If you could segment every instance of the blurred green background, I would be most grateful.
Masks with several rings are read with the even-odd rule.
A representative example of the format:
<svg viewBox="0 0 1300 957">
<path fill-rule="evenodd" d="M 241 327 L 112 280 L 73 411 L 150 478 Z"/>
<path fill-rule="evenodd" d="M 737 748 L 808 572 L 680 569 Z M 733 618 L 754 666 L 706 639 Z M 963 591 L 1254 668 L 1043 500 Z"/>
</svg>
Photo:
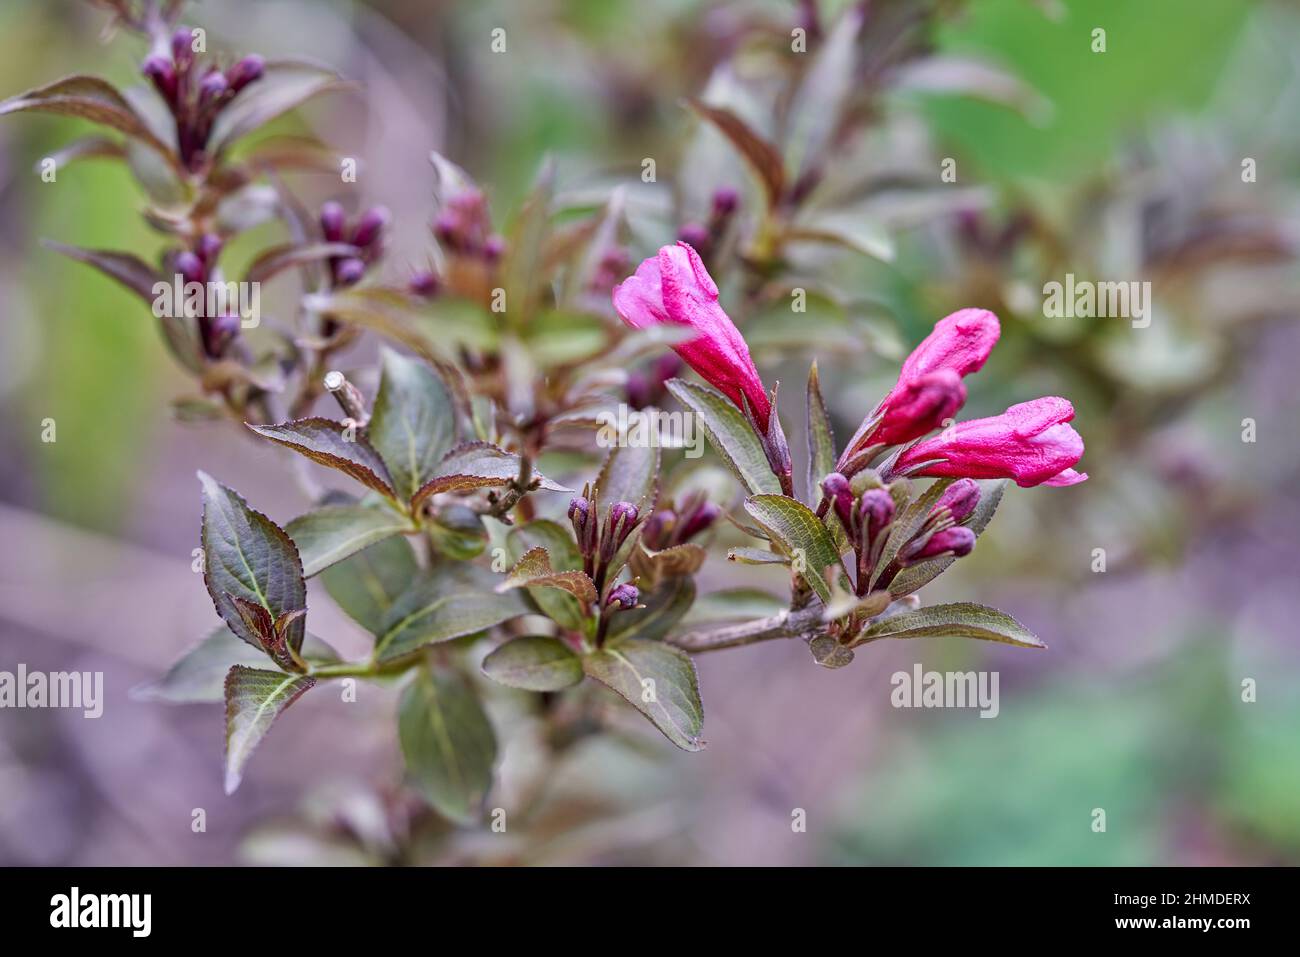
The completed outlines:
<svg viewBox="0 0 1300 957">
<path fill-rule="evenodd" d="M 661 756 L 649 794 L 690 808 L 672 842 L 576 852 L 577 859 L 733 863 L 1119 864 L 1300 863 L 1300 658 L 1296 645 L 1300 527 L 1295 244 L 1300 230 L 1300 13 L 1293 4 L 1231 0 L 979 0 L 936 30 L 937 52 L 997 65 L 1033 93 L 1022 110 L 976 96 L 898 89 L 881 98 L 882 113 L 918 125 L 936 157 L 955 157 L 961 183 L 993 190 L 984 221 L 998 227 L 1028 209 L 1053 240 L 985 258 L 964 253 L 949 226 L 901 233 L 894 263 L 861 262 L 841 280 L 888 303 L 885 354 L 818 355 L 815 326 L 800 351 L 756 350 L 793 385 L 816 355 L 841 437 L 891 383 L 898 349 L 910 348 L 948 308 L 995 307 L 1003 319 L 1003 343 L 971 387 L 970 416 L 1048 392 L 1073 398 L 1091 480 L 1075 490 L 1011 490 L 990 535 L 927 597 L 976 597 L 1021 616 L 1052 648 L 1043 654 L 940 642 L 861 655 L 852 669 L 821 673 L 800 649 L 753 648 L 702 663 L 711 748 L 701 756 Z M 692 120 L 679 101 L 702 90 L 744 16 L 793 23 L 794 4 L 543 0 L 539 2 L 208 2 L 189 8 L 220 48 L 321 58 L 367 83 L 363 112 L 317 104 L 282 125 L 309 124 L 373 162 L 375 188 L 407 230 L 398 262 L 417 259 L 429 204 L 428 148 L 443 149 L 483 182 L 499 215 L 515 208 L 545 155 L 556 158 L 565 187 L 635 176 L 641 156 L 659 156 L 676 180 Z M 125 172 L 110 164 L 81 163 L 43 184 L 33 166 L 83 128 L 77 121 L 27 116 L 0 119 L 0 393 L 4 406 L 0 499 L 51 524 L 10 526 L 27 537 L 64 524 L 186 562 L 197 525 L 193 470 L 220 456 L 240 488 L 261 489 L 288 516 L 295 507 L 240 443 L 170 422 L 166 403 L 186 388 L 133 296 L 40 246 L 40 239 L 153 253 L 161 243 L 140 222 L 141 200 Z M 137 83 L 138 42 L 99 43 L 103 14 L 73 0 L 9 0 L 0 7 L 0 91 L 7 95 L 79 71 Z M 1073 269 L 1157 280 L 1157 320 L 1150 331 L 1112 320 L 1058 327 L 1024 306 L 1023 291 Z M 926 668 L 999 670 L 1003 703 L 995 721 L 962 711 L 914 712 L 890 709 L 888 675 L 922 661 Z M 0 758 L 58 777 L 65 761 L 82 763 L 72 781 L 112 774 L 75 748 L 50 751 L 15 733 Z M 15 860 L 88 859 L 15 838 L 10 814 L 0 832 Z M 289 787 L 244 805 L 244 822 L 293 813 L 297 797 Z M 121 623 L 69 644 L 110 656 L 131 639 Z M 2 647 L 8 661 L 48 635 L 20 617 Z M 483 36 L 496 25 L 508 28 L 509 55 L 489 57 Z M 235 842 L 180 853 L 182 861 L 228 860 Z M 810 808 L 809 834 L 789 834 L 789 805 Z M 131 842 L 91 842 L 102 863 Z M 1262 235 L 1282 246 L 1282 256 L 1251 255 Z M 1257 160 L 1258 182 L 1241 182 L 1241 158 Z M 41 443 L 39 422 L 56 419 L 58 442 Z M 1243 418 L 1257 421 L 1258 442 L 1241 441 Z M 1242 702 L 1242 679 L 1258 682 L 1258 701 Z M 1093 809 L 1106 809 L 1107 831 L 1093 832 Z M 122 665 L 148 672 L 149 649 Z M 1107 550 L 1106 573 L 1093 571 L 1094 548 Z M 1106 52 L 1090 49 L 1096 27 L 1106 30 Z M 125 793 L 97 780 L 93 794 Z M 827 23 L 844 4 L 822 4 Z"/>
</svg>

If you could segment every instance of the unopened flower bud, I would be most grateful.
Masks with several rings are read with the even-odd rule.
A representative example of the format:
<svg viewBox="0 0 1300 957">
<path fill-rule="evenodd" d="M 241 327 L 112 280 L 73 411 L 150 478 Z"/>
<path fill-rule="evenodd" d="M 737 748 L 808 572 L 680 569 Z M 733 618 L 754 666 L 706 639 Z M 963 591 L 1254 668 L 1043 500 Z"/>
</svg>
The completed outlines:
<svg viewBox="0 0 1300 957">
<path fill-rule="evenodd" d="M 376 206 L 363 213 L 353 231 L 351 242 L 355 245 L 364 248 L 376 241 L 392 217 L 387 207 Z"/>
<path fill-rule="evenodd" d="M 845 476 L 837 472 L 831 472 L 821 481 L 821 487 L 824 493 L 830 500 L 846 531 L 851 528 L 852 512 L 852 495 L 849 483 Z"/>
<path fill-rule="evenodd" d="M 200 105 L 206 105 L 217 99 L 229 89 L 229 84 L 225 76 L 220 71 L 214 70 L 204 76 L 199 86 L 200 100 Z"/>
<path fill-rule="evenodd" d="M 173 64 L 165 57 L 159 54 L 152 54 L 142 62 L 142 74 L 149 78 L 157 90 L 168 104 L 174 106 L 177 92 L 177 76 Z"/>
<path fill-rule="evenodd" d="M 186 283 L 195 282 L 204 283 L 206 272 L 203 263 L 198 255 L 188 250 L 184 250 L 175 256 L 174 267 Z"/>
<path fill-rule="evenodd" d="M 194 38 L 193 29 L 186 27 L 182 27 L 174 32 L 171 42 L 172 57 L 177 69 L 183 71 L 193 62 L 194 56 L 193 46 Z"/>
<path fill-rule="evenodd" d="M 892 523 L 895 512 L 895 505 L 892 497 L 888 491 L 882 488 L 873 488 L 864 492 L 859 502 L 859 512 L 861 523 L 868 541 L 874 541 L 884 529 Z"/>
<path fill-rule="evenodd" d="M 330 201 L 322 205 L 320 213 L 320 223 L 324 239 L 328 242 L 338 242 L 342 240 L 345 223 L 345 215 L 341 205 L 336 202 Z"/>
<path fill-rule="evenodd" d="M 709 528 L 716 520 L 721 513 L 721 509 L 715 504 L 703 499 L 683 520 L 677 534 L 676 539 L 678 543 L 683 543 Z"/>
<path fill-rule="evenodd" d="M 585 556 L 590 551 L 589 538 L 587 531 L 587 525 L 590 513 L 590 503 L 585 497 L 579 496 L 571 500 L 568 510 L 568 515 L 574 528 L 576 539 L 580 550 Z"/>
<path fill-rule="evenodd" d="M 264 60 L 261 56 L 254 54 L 245 57 L 235 63 L 226 73 L 226 79 L 232 92 L 237 93 L 249 84 L 259 79 L 263 74 L 265 65 Z"/>
<path fill-rule="evenodd" d="M 359 281 L 365 273 L 366 265 L 362 260 L 355 257 L 346 257 L 339 262 L 335 270 L 335 278 L 337 283 L 342 286 L 350 286 Z"/>
<path fill-rule="evenodd" d="M 210 267 L 214 265 L 223 247 L 223 240 L 219 235 L 212 233 L 206 233 L 201 236 L 197 246 L 197 254 L 205 266 Z"/>
<path fill-rule="evenodd" d="M 963 526 L 957 526 L 932 534 L 925 543 L 906 557 L 904 564 L 911 564 L 950 553 L 957 558 L 966 555 L 974 548 L 976 536 L 972 530 Z"/>
<path fill-rule="evenodd" d="M 617 606 L 622 609 L 633 609 L 639 601 L 639 591 L 636 586 L 629 583 L 624 583 L 617 586 L 610 591 L 605 601 L 606 607 Z"/>
<path fill-rule="evenodd" d="M 648 520 L 642 534 L 643 540 L 650 549 L 660 550 L 667 547 L 672 543 L 672 534 L 677 521 L 677 516 L 675 512 L 669 509 L 661 509 L 654 512 Z"/>
<path fill-rule="evenodd" d="M 704 226 L 698 223 L 687 223 L 682 226 L 678 233 L 678 240 L 689 244 L 697 250 L 707 250 L 711 240 L 709 230 Z"/>
<path fill-rule="evenodd" d="M 431 298 L 437 294 L 440 284 L 437 275 L 428 270 L 421 270 L 412 275 L 408 282 L 408 291 L 414 295 L 426 298 Z"/>
<path fill-rule="evenodd" d="M 966 400 L 966 390 L 959 374 L 952 369 L 944 368 L 918 377 L 904 385 L 891 395 L 879 426 L 871 437 L 873 443 L 896 445 L 909 442 L 949 423 Z"/>
<path fill-rule="evenodd" d="M 718 217 L 726 217 L 735 212 L 739 204 L 739 193 L 734 187 L 721 187 L 715 191 L 712 200 L 712 213 Z"/>
<path fill-rule="evenodd" d="M 488 236 L 483 245 L 483 255 L 486 260 L 490 262 L 495 262 L 499 260 L 504 253 L 505 247 L 505 242 L 503 237 L 497 234 L 493 234 Z"/>
<path fill-rule="evenodd" d="M 949 510 L 953 522 L 959 524 L 972 514 L 979 503 L 981 491 L 977 482 L 969 478 L 960 478 L 943 491 L 932 510 L 932 515 L 945 507 Z"/>
<path fill-rule="evenodd" d="M 618 501 L 611 506 L 602 535 L 600 552 L 602 561 L 608 562 L 623 545 L 637 524 L 638 510 L 636 506 L 626 501 Z"/>
</svg>

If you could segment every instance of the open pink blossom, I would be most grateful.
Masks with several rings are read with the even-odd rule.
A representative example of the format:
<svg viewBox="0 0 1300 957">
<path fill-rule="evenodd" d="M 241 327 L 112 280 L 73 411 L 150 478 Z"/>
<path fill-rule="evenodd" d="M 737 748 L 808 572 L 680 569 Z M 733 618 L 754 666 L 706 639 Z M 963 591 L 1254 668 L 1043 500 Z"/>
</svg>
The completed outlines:
<svg viewBox="0 0 1300 957">
<path fill-rule="evenodd" d="M 978 370 L 983 366 L 1000 335 L 998 318 L 988 310 L 968 308 L 953 313 L 937 322 L 933 330 L 913 351 L 904 363 L 895 386 L 849 444 L 839 464 L 846 467 L 850 458 L 868 445 L 898 445 L 907 443 L 945 425 L 966 401 L 966 390 L 961 378 Z"/>
<path fill-rule="evenodd" d="M 656 256 L 643 261 L 634 274 L 613 289 L 613 305 L 624 322 L 636 330 L 663 324 L 687 325 L 699 333 L 695 337 L 671 347 L 697 373 L 742 409 L 747 401 L 762 433 L 766 435 L 771 411 L 769 398 L 739 330 L 718 304 L 718 289 L 694 248 L 681 241 L 674 246 L 663 246 Z"/>
<path fill-rule="evenodd" d="M 1085 451 L 1082 439 L 1068 423 L 1074 416 L 1074 409 L 1068 400 L 1057 397 L 1045 397 L 1011 406 L 1002 415 L 958 423 L 936 436 L 922 441 L 903 452 L 895 464 L 895 471 L 902 474 L 931 477 L 1012 478 L 1021 488 L 1043 484 L 1058 486 L 1071 485 L 1086 480 L 1087 475 L 1073 470 Z"/>
</svg>

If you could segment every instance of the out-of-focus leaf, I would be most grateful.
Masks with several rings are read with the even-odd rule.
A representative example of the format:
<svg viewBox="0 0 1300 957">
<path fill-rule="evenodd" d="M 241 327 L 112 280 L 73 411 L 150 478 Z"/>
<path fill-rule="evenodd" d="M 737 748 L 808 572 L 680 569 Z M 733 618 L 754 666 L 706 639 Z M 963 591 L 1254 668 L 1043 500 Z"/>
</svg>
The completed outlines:
<svg viewBox="0 0 1300 957">
<path fill-rule="evenodd" d="M 902 570 L 891 582 L 889 590 L 897 598 L 914 592 L 936 578 L 956 559 L 951 555 L 930 560 Z M 991 520 L 1000 502 L 1007 483 L 1006 479 L 980 481 L 981 497 L 976 509 L 962 524 L 979 536 Z"/>
<path fill-rule="evenodd" d="M 297 546 L 303 563 L 304 575 L 309 578 L 373 544 L 394 535 L 415 530 L 410 520 L 386 508 L 357 505 L 339 505 L 320 508 L 292 520 L 285 529 Z"/>
<path fill-rule="evenodd" d="M 748 547 L 736 547 L 729 549 L 727 555 L 728 560 L 747 565 L 767 565 L 778 564 L 787 566 L 791 564 L 790 557 L 780 553 L 763 549 Z"/>
<path fill-rule="evenodd" d="M 892 83 L 892 89 L 896 91 L 967 96 L 1002 105 L 1017 110 L 1027 119 L 1040 123 L 1051 117 L 1052 108 L 1049 101 L 1018 77 L 989 61 L 957 55 L 938 55 L 913 61 L 900 67 Z"/>
<path fill-rule="evenodd" d="M 602 521 L 608 516 L 610 508 L 618 502 L 627 502 L 636 506 L 643 517 L 655 506 L 660 460 L 659 448 L 645 445 L 617 444 L 611 447 L 595 483 L 593 499 Z"/>
<path fill-rule="evenodd" d="M 163 278 L 159 272 L 132 254 L 105 250 L 86 249 L 46 239 L 44 245 L 72 259 L 89 264 L 132 291 L 151 304 L 155 301 L 156 295 L 154 288 Z"/>
<path fill-rule="evenodd" d="M 495 734 L 477 696 L 460 675 L 433 670 L 427 665 L 418 669 L 414 680 L 403 692 L 399 707 L 399 737 L 408 772 L 414 785 L 425 800 L 442 815 L 458 823 L 471 823 L 480 816 L 483 803 L 491 786 L 497 750 Z"/>
<path fill-rule="evenodd" d="M 313 417 L 272 425 L 247 425 L 255 433 L 293 450 L 320 464 L 339 470 L 387 498 L 394 498 L 392 482 L 384 461 L 366 438 L 342 423 L 319 417 Z"/>
<path fill-rule="evenodd" d="M 252 648 L 227 628 L 219 627 L 174 663 L 162 677 L 131 689 L 130 698 L 137 701 L 174 703 L 174 704 L 215 702 L 223 700 L 226 676 L 232 666 L 238 664 L 252 667 L 265 666 L 269 660 L 264 652 Z"/>
<path fill-rule="evenodd" d="M 172 151 L 151 132 L 144 120 L 121 93 L 108 82 L 93 76 L 76 75 L 65 78 L 7 99 L 0 103 L 0 115 L 28 111 L 43 112 L 77 117 L 108 126 L 149 145 L 164 156 L 172 158 Z"/>
<path fill-rule="evenodd" d="M 810 501 L 820 497 L 820 480 L 834 470 L 837 454 L 829 416 L 821 393 L 817 365 L 815 360 L 810 369 L 806 395 L 806 426 L 808 449 L 807 495 Z"/>
<path fill-rule="evenodd" d="M 384 662 L 402 656 L 424 645 L 442 642 L 479 632 L 530 611 L 517 592 L 497 594 L 492 591 L 495 580 L 489 581 L 490 573 L 472 566 L 453 567 L 416 582 L 390 607 L 376 641 L 375 659 Z"/>
<path fill-rule="evenodd" d="M 218 613 L 236 635 L 258 649 L 263 646 L 257 635 L 251 631 L 232 600 L 232 595 L 262 607 L 272 619 L 307 608 L 302 565 L 296 547 L 288 535 L 264 515 L 249 508 L 241 496 L 201 471 L 198 475 L 203 487 L 202 543 L 204 562 L 204 580 Z M 301 647 L 305 630 L 304 620 L 300 617 L 287 626 L 287 642 L 295 651 Z"/>
<path fill-rule="evenodd" d="M 667 578 L 650 592 L 641 595 L 640 603 L 644 606 L 620 612 L 613 618 L 607 639 L 607 643 L 616 643 L 629 638 L 649 640 L 661 640 L 680 622 L 689 610 L 694 601 L 696 591 L 693 579 L 686 577 Z"/>
<path fill-rule="evenodd" d="M 851 210 L 814 210 L 798 220 L 786 233 L 788 239 L 836 244 L 887 263 L 893 262 L 896 252 L 894 241 L 882 223 L 859 211 Z"/>
<path fill-rule="evenodd" d="M 589 357 L 600 351 L 610 339 L 607 321 L 594 314 L 553 310 L 545 310 L 534 316 L 525 330 L 529 347 L 535 360 L 543 367 L 547 367 L 575 362 Z"/>
<path fill-rule="evenodd" d="M 860 636 L 856 643 L 864 643 L 884 638 L 963 637 L 1006 643 L 1023 647 L 1042 648 L 1046 647 L 1042 642 L 1013 618 L 995 609 L 974 603 L 963 602 L 932 606 L 892 616 L 875 623 Z"/>
<path fill-rule="evenodd" d="M 487 655 L 482 664 L 484 674 L 501 684 L 518 689 L 542 692 L 560 690 L 578 683 L 584 676 L 581 659 L 558 639 L 542 636 L 526 636 L 511 640 Z"/>
<path fill-rule="evenodd" d="M 773 473 L 758 436 L 739 410 L 725 396 L 710 387 L 675 378 L 666 382 L 669 392 L 695 414 L 714 448 L 746 489 L 753 493 L 781 493 L 779 481 Z"/>
<path fill-rule="evenodd" d="M 521 461 L 519 456 L 488 443 L 472 441 L 453 448 L 433 469 L 434 475 L 412 495 L 411 505 L 413 509 L 429 496 L 444 492 L 508 486 L 518 478 Z M 531 480 L 539 483 L 540 488 L 553 491 L 572 491 L 545 477 L 534 469 L 531 473 Z"/>
<path fill-rule="evenodd" d="M 316 679 L 306 675 L 289 675 L 282 672 L 256 669 L 235 664 L 229 671 L 225 684 L 226 712 L 226 750 L 225 793 L 232 794 L 240 783 L 244 766 L 277 717 L 304 693 L 316 684 Z"/>
<path fill-rule="evenodd" d="M 95 158 L 107 158 L 120 159 L 126 157 L 126 151 L 120 142 L 104 137 L 90 136 L 75 141 L 64 147 L 51 153 L 46 159 L 53 160 L 55 169 L 60 171 L 75 162 Z"/>
<path fill-rule="evenodd" d="M 788 599 L 755 588 L 735 588 L 707 593 L 698 597 L 682 623 L 688 625 L 715 622 L 727 622 L 772 616 L 787 609 Z"/>
<path fill-rule="evenodd" d="M 615 691 L 644 715 L 674 744 L 686 751 L 700 751 L 705 746 L 702 737 L 703 712 L 695 667 L 689 656 L 679 649 L 658 641 L 629 638 L 605 646 L 583 658 L 583 668 L 588 675 Z"/>
<path fill-rule="evenodd" d="M 635 575 L 648 582 L 656 583 L 665 578 L 678 577 L 694 575 L 702 566 L 707 557 L 707 550 L 695 543 L 688 542 L 658 551 L 642 548 L 633 551 L 631 566 Z"/>
<path fill-rule="evenodd" d="M 386 617 L 393 604 L 412 585 L 420 571 L 412 546 L 405 537 L 393 536 L 379 541 L 337 564 L 326 568 L 321 575 L 321 580 L 330 596 L 340 608 L 365 629 L 376 636 L 382 631 Z"/>
<path fill-rule="evenodd" d="M 825 602 L 830 602 L 830 589 L 822 574 L 825 568 L 839 561 L 839 553 L 829 533 L 820 519 L 806 506 L 796 500 L 779 495 L 764 494 L 752 496 L 744 502 L 746 511 L 797 562 L 801 560 L 806 569 L 801 575 Z"/>
<path fill-rule="evenodd" d="M 536 308 L 544 280 L 539 268 L 543 256 L 546 237 L 550 227 L 550 206 L 554 190 L 554 169 L 549 161 L 544 164 L 532 191 L 526 199 L 514 223 L 508 238 L 503 266 L 504 286 L 506 294 L 506 316 L 514 329 L 525 329 Z"/>
<path fill-rule="evenodd" d="M 367 433 L 369 439 L 387 466 L 393 486 L 401 500 L 416 504 L 415 497 L 425 483 L 438 474 L 439 461 L 451 446 L 458 432 L 454 402 L 444 382 L 426 364 L 384 348 L 382 354 L 382 376 Z"/>
<path fill-rule="evenodd" d="M 547 551 L 553 568 L 561 572 L 582 569 L 583 561 L 570 532 L 562 526 L 547 520 L 537 520 L 511 529 L 507 537 L 506 546 L 513 561 L 518 562 L 528 551 L 541 547 Z M 549 588 L 529 589 L 529 595 L 544 613 L 563 627 L 572 630 L 582 629 L 586 618 L 584 610 L 572 595 Z"/>
<path fill-rule="evenodd" d="M 584 606 L 589 606 L 597 600 L 595 585 L 584 572 L 575 570 L 556 571 L 551 568 L 549 554 L 544 547 L 538 546 L 531 549 L 520 558 L 505 580 L 494 589 L 499 594 L 518 588 L 553 588 L 569 593 Z"/>
<path fill-rule="evenodd" d="M 785 171 L 781 154 L 772 144 L 758 134 L 742 119 L 728 109 L 710 106 L 693 98 L 688 101 L 693 110 L 723 133 L 750 166 L 764 189 L 769 207 L 776 207 L 785 189 Z"/>
<path fill-rule="evenodd" d="M 853 4 L 840 18 L 821 42 L 788 107 L 789 122 L 785 136 L 787 166 L 801 176 L 816 163 L 823 160 L 841 117 L 844 104 L 853 88 L 858 33 L 862 26 L 863 9 Z"/>
<path fill-rule="evenodd" d="M 327 67 L 300 60 L 272 60 L 265 63 L 262 76 L 242 90 L 214 121 L 208 144 L 209 150 L 215 154 L 243 136 L 320 93 L 348 88 L 349 84 Z"/>
</svg>

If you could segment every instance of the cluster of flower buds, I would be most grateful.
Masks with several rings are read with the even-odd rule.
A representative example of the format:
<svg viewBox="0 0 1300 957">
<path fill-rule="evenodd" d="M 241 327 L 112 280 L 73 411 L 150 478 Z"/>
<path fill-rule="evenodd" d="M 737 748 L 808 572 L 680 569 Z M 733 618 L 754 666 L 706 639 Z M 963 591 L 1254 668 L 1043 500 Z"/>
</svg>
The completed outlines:
<svg viewBox="0 0 1300 957">
<path fill-rule="evenodd" d="M 588 497 L 588 490 L 584 490 L 584 494 L 571 500 L 568 513 L 584 563 L 584 571 L 594 582 L 599 593 L 611 573 L 617 573 L 618 569 L 610 566 L 640 521 L 636 505 L 622 501 L 612 504 L 602 523 L 597 510 Z"/>
<path fill-rule="evenodd" d="M 369 267 L 383 254 L 383 233 L 391 218 L 388 208 L 381 206 L 373 207 L 362 213 L 350 227 L 341 205 L 332 201 L 322 205 L 319 220 L 324 241 L 331 243 L 348 243 L 358 250 L 355 255 L 329 257 L 328 263 L 332 284 L 337 287 L 351 286 L 362 278 Z"/>
<path fill-rule="evenodd" d="M 721 508 L 709 501 L 702 492 L 694 492 L 687 496 L 673 508 L 656 510 L 648 520 L 642 534 L 642 540 L 648 549 L 658 551 L 686 543 L 712 526 L 721 514 Z"/>
<path fill-rule="evenodd" d="M 433 222 L 433 232 L 440 245 L 451 255 L 480 258 L 488 262 L 497 262 L 504 251 L 504 242 L 501 236 L 492 232 L 486 197 L 479 189 L 470 187 L 462 190 L 449 197 Z"/>
<path fill-rule="evenodd" d="M 684 224 L 678 232 L 678 239 L 694 248 L 706 261 L 711 261 L 711 257 L 725 234 L 739 206 L 740 199 L 739 194 L 733 187 L 722 187 L 715 191 L 707 224 L 692 222 Z"/>
<path fill-rule="evenodd" d="M 178 155 L 184 168 L 193 172 L 200 170 L 208 158 L 206 150 L 215 119 L 242 89 L 261 78 L 264 70 L 264 60 L 256 55 L 245 56 L 223 71 L 215 62 L 202 67 L 194 50 L 194 31 L 183 27 L 172 36 L 170 54 L 155 52 L 143 60 L 142 71 L 165 101 L 175 121 Z"/>
<path fill-rule="evenodd" d="M 193 248 L 171 252 L 165 259 L 165 265 L 171 273 L 180 277 L 183 285 L 200 284 L 206 291 L 208 283 L 222 281 L 216 264 L 224 244 L 220 236 L 209 233 L 200 236 Z M 222 314 L 209 316 L 206 312 L 209 297 L 205 294 L 192 300 L 199 331 L 200 342 L 205 356 L 214 359 L 221 357 L 240 330 L 240 318 L 232 303 Z M 188 310 L 191 302 L 187 295 L 184 301 Z"/>
<path fill-rule="evenodd" d="M 899 570 L 934 558 L 966 555 L 974 548 L 976 536 L 973 530 L 963 525 L 974 513 L 981 496 L 979 485 L 971 479 L 960 479 L 944 490 L 919 528 L 899 549 L 889 567 L 882 569 L 875 585 L 886 589 Z M 856 555 L 855 590 L 858 595 L 865 594 L 895 517 L 895 503 L 889 488 L 879 485 L 867 488 L 855 497 L 851 483 L 841 473 L 833 472 L 822 481 L 822 489 L 847 535 Z"/>
</svg>

